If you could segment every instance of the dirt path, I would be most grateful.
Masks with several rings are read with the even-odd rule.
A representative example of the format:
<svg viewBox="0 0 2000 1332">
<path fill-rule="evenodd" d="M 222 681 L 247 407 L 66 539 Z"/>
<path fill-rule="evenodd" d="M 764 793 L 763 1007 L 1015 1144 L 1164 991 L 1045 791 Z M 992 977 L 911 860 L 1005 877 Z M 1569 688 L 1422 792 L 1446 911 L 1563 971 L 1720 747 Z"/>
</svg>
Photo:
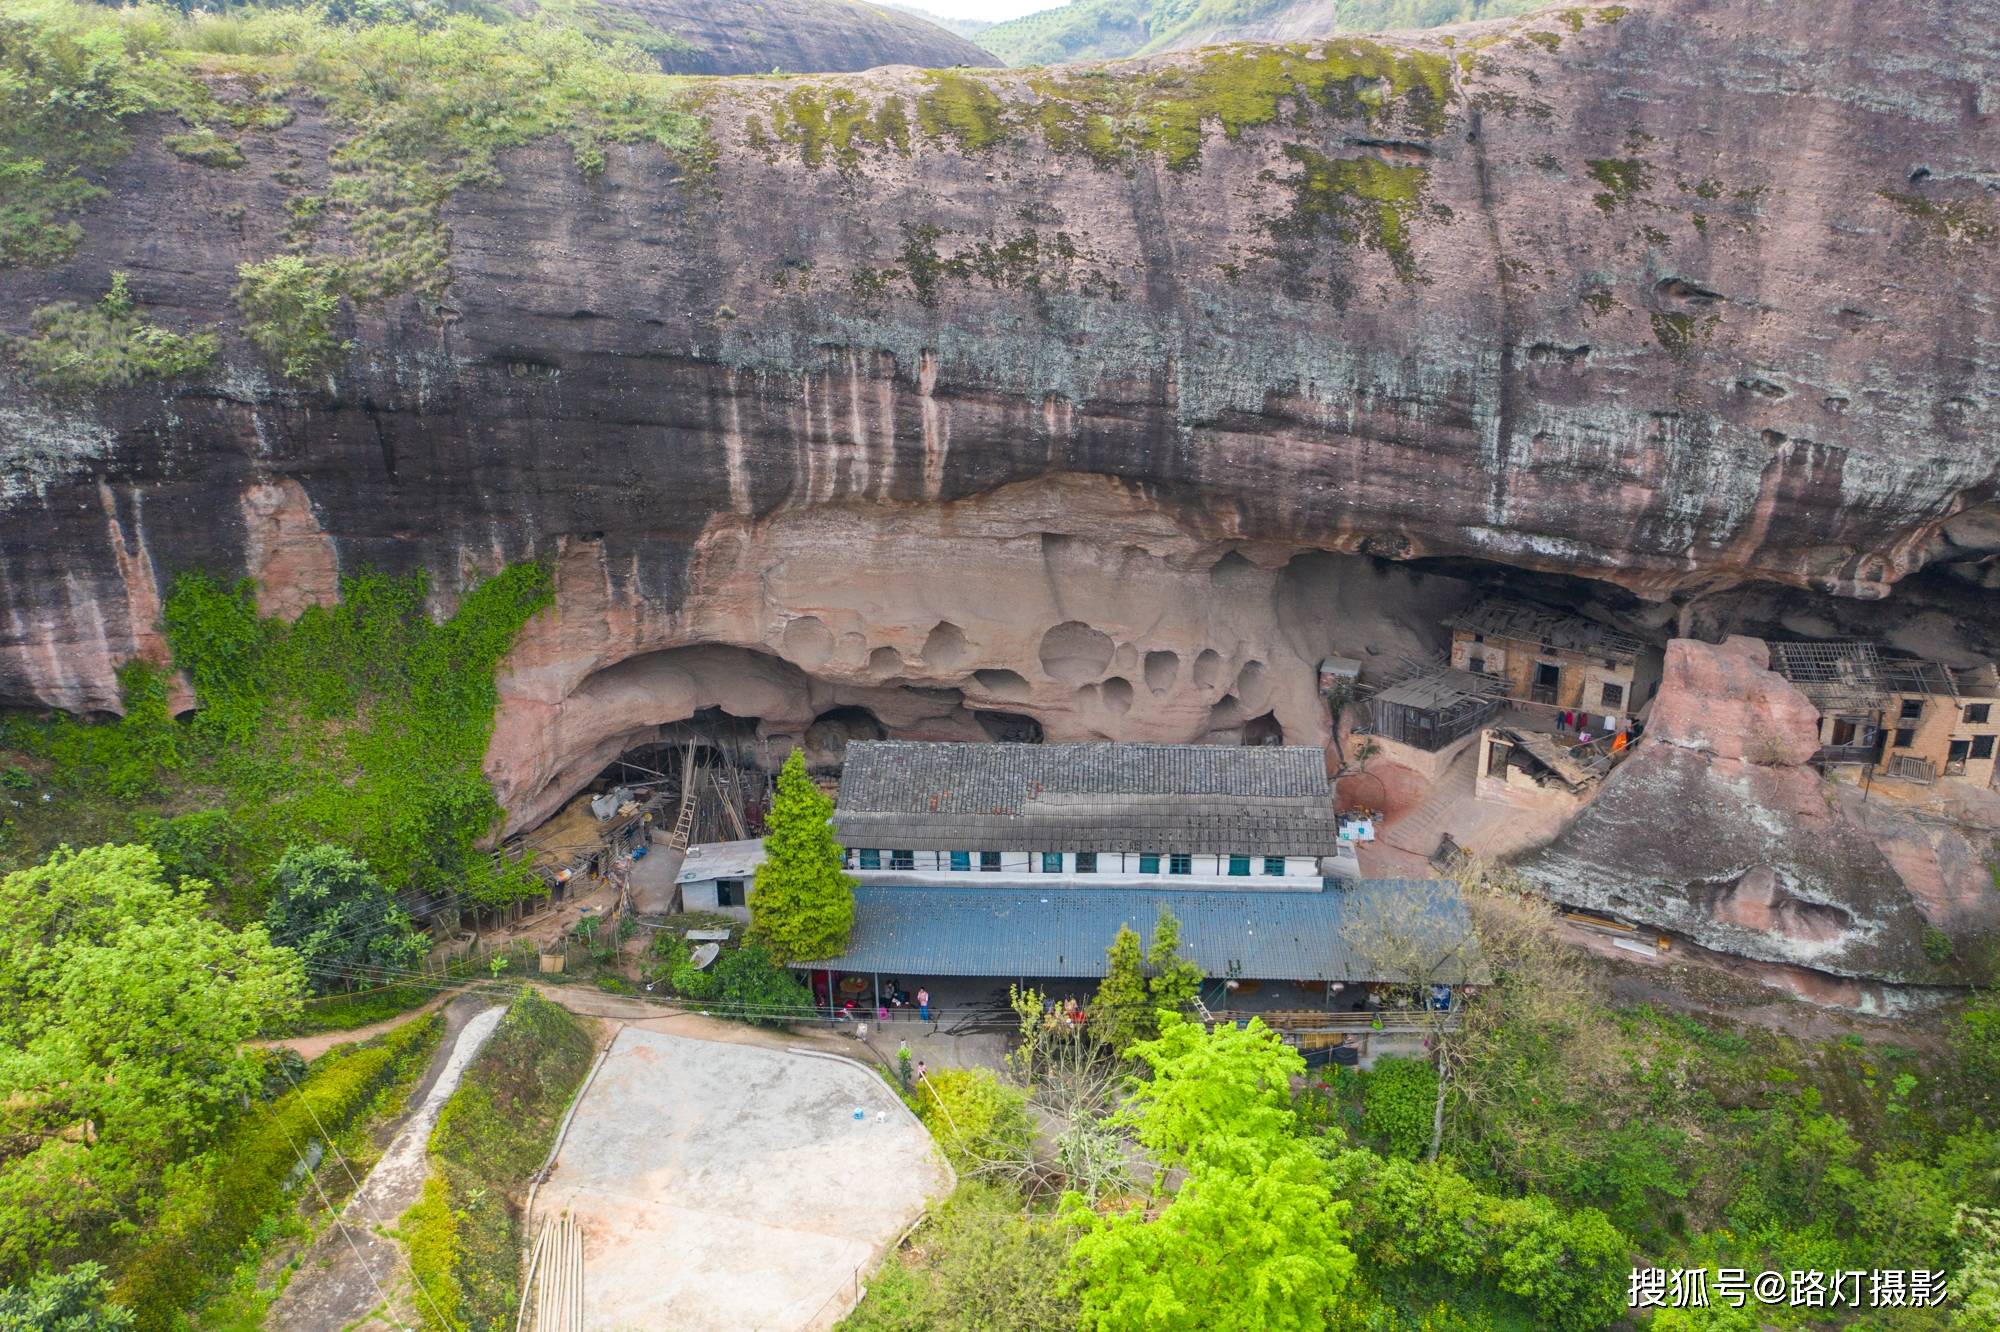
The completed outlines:
<svg viewBox="0 0 2000 1332">
<path fill-rule="evenodd" d="M 427 1142 L 444 1103 L 456 1089 L 465 1068 L 498 1024 L 505 1007 L 468 995 L 446 1010 L 447 1030 L 425 1074 L 409 1098 L 416 1108 L 399 1123 L 384 1153 L 343 1208 L 337 1223 L 328 1226 L 308 1252 L 289 1285 L 267 1314 L 264 1325 L 273 1332 L 340 1332 L 344 1329 L 403 1327 L 392 1310 L 422 1296 L 409 1289 L 409 1271 L 399 1243 L 383 1234 L 417 1200 L 428 1172 Z"/>
<path fill-rule="evenodd" d="M 256 1048 L 284 1048 L 293 1050 L 309 1063 L 339 1045 L 360 1042 L 392 1031 L 435 1010 L 459 994 L 464 986 L 438 993 L 421 1005 L 389 1019 L 355 1028 L 294 1037 L 253 1040 L 245 1043 Z"/>
</svg>

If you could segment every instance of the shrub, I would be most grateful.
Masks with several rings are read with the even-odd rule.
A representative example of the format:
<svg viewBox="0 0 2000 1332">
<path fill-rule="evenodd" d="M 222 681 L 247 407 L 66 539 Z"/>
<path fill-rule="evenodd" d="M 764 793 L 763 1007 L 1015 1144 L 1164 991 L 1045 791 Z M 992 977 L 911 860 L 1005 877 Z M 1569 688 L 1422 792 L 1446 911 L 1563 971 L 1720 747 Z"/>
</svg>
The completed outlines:
<svg viewBox="0 0 2000 1332">
<path fill-rule="evenodd" d="M 267 1215 L 283 1205 L 305 1144 L 318 1140 L 321 1126 L 338 1136 L 365 1115 L 380 1095 L 421 1070 L 440 1034 L 443 1020 L 435 1015 L 406 1025 L 368 1045 L 337 1050 L 321 1059 L 295 1091 L 246 1115 L 215 1150 L 169 1171 L 163 1208 L 143 1237 L 119 1264 L 116 1299 L 134 1309 L 140 1329 L 172 1327 L 178 1311 L 193 1307 L 203 1291 L 227 1271 L 240 1247 Z"/>
<path fill-rule="evenodd" d="M 945 1069 L 930 1073 L 913 1091 L 921 1116 L 954 1168 L 966 1173 L 1007 1172 L 1030 1161 L 1034 1129 L 1027 1113 L 1025 1092 L 1001 1083 L 988 1068 Z"/>
<path fill-rule="evenodd" d="M 1381 1159 L 1359 1152 L 1342 1155 L 1336 1171 L 1352 1180 L 1348 1194 L 1356 1200 L 1353 1233 L 1365 1260 L 1385 1271 L 1425 1270 L 1454 1284 L 1478 1281 L 1523 1301 L 1534 1314 L 1534 1327 L 1579 1332 L 1609 1326 L 1623 1310 L 1630 1244 L 1602 1213 L 1591 1207 L 1565 1211 L 1546 1197 L 1502 1198 L 1486 1193 L 1446 1165 Z"/>
<path fill-rule="evenodd" d="M 211 127 L 203 126 L 186 133 L 166 136 L 162 141 L 165 147 L 183 160 L 205 166 L 232 170 L 243 166 L 245 158 L 238 144 L 219 135 Z"/>
<path fill-rule="evenodd" d="M 72 389 L 102 389 L 127 385 L 146 379 L 167 379 L 199 370 L 213 362 L 219 346 L 215 334 L 206 332 L 183 336 L 140 318 L 123 272 L 113 272 L 110 289 L 96 305 L 85 308 L 66 302 L 42 306 L 31 314 L 31 336 L 11 342 L 12 353 L 37 380 L 46 385 Z"/>
<path fill-rule="evenodd" d="M 1933 963 L 1940 964 L 1948 962 L 1954 954 L 1954 946 L 1950 936 L 1935 926 L 1926 925 L 1922 937 L 1922 948 L 1927 958 Z"/>
<path fill-rule="evenodd" d="M 1426 1060 L 1384 1056 L 1363 1079 L 1363 1133 L 1384 1144 L 1390 1154 L 1412 1160 L 1426 1149 L 1431 1135 L 1438 1085 L 1436 1072 Z"/>
<path fill-rule="evenodd" d="M 726 1014 L 757 1025 L 782 1026 L 811 1017 L 814 1010 L 812 996 L 803 983 L 760 945 L 749 944 L 724 954 L 714 966 L 715 1000 Z"/>
<path fill-rule="evenodd" d="M 425 1316 L 434 1332 L 456 1332 L 456 1319 L 474 1327 L 511 1325 L 516 1304 L 522 1236 L 512 1201 L 547 1155 L 562 1116 L 591 1062 L 592 1042 L 580 1019 L 531 990 L 521 991 L 441 1112 L 428 1146 L 453 1220 L 448 1236 L 440 1220 L 421 1211 L 433 1202 L 430 1193 L 405 1220 L 406 1235 L 413 1245 L 419 1237 L 433 1248 L 426 1260 L 441 1278 L 448 1271 L 453 1302 L 444 1323 L 426 1309 Z"/>
<path fill-rule="evenodd" d="M 61 1272 L 40 1272 L 23 1285 L 0 1288 L 0 1332 L 123 1332 L 133 1326 L 132 1314 L 124 1308 L 104 1302 L 105 1282 L 101 1265 L 84 1262 Z"/>
<path fill-rule="evenodd" d="M 336 264 L 295 255 L 279 255 L 259 263 L 243 263 L 238 267 L 239 282 L 232 297 L 245 318 L 244 334 L 289 379 L 303 379 L 332 366 L 352 349 L 353 344 L 338 337 L 334 330 L 342 294 L 340 270 Z"/>
</svg>

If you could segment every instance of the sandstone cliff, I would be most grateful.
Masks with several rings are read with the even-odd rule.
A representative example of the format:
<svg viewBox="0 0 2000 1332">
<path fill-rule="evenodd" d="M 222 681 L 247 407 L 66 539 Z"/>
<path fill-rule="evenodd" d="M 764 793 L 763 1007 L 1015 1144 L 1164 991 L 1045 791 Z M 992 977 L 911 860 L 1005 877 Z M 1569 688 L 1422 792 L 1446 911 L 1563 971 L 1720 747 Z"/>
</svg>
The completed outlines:
<svg viewBox="0 0 2000 1332">
<path fill-rule="evenodd" d="M 117 661 L 156 646 L 159 596 L 176 569 L 248 570 L 294 606 L 358 564 L 431 570 L 442 597 L 506 560 L 561 555 L 565 601 L 508 677 L 494 763 L 512 808 L 542 807 L 623 733 L 600 704 L 642 655 L 722 648 L 792 681 L 783 735 L 838 690 L 936 703 L 947 731 L 990 709 L 1039 717 L 1052 736 L 1225 737 L 1267 711 L 1293 740 L 1325 733 L 1305 672 L 1318 651 L 1366 649 L 1382 622 L 1368 557 L 1450 556 L 1585 575 L 1674 600 L 1757 580 L 1872 598 L 1930 559 L 1991 556 L 2000 319 L 1991 292 L 1999 7 L 1993 1 L 1773 6 L 1746 0 L 1652 0 L 1408 38 L 1170 56 L 1096 71 L 918 72 L 705 84 L 698 148 L 607 141 L 593 172 L 560 140 L 508 151 L 441 205 L 442 281 L 340 305 L 345 354 L 303 379 L 285 379 L 242 335 L 237 265 L 282 251 L 301 223 L 291 202 L 346 170 L 350 122 L 301 96 L 281 127 L 245 130 L 234 171 L 170 153 L 171 122 L 138 123 L 65 262 L 0 271 L 0 327 L 19 335 L 47 301 L 91 302 L 122 269 L 148 318 L 176 330 L 218 329 L 221 358 L 199 374 L 82 396 L 0 369 L 0 699 L 112 709 Z M 333 260 L 381 237 L 352 227 L 335 196 L 309 243 Z"/>
</svg>

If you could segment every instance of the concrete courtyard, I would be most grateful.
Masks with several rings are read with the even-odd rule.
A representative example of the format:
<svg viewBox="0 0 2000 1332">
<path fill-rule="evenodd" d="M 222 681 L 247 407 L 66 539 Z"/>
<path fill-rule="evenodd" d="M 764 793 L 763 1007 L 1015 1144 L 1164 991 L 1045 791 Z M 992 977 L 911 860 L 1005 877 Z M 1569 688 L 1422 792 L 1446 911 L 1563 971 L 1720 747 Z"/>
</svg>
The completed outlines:
<svg viewBox="0 0 2000 1332">
<path fill-rule="evenodd" d="M 829 1327 L 851 1308 L 858 1285 L 880 1252 L 950 1183 L 928 1135 L 874 1074 L 836 1058 L 624 1029 L 578 1106 L 551 1177 L 538 1193 L 533 1224 L 568 1209 L 583 1231 L 586 1328 L 608 1332 L 640 1327 L 671 1332 L 788 1332 Z"/>
</svg>

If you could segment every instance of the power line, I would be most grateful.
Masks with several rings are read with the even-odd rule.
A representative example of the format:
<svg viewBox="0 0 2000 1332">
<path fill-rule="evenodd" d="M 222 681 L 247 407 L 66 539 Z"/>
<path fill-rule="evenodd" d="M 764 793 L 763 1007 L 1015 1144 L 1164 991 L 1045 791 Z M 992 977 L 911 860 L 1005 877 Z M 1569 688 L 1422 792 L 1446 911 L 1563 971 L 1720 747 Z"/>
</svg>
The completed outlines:
<svg viewBox="0 0 2000 1332">
<path fill-rule="evenodd" d="M 278 1061 L 279 1068 L 327 1144 L 327 1148 L 352 1185 L 354 1196 L 359 1195 L 362 1187 L 331 1134 L 327 1131 L 310 1102 L 305 1096 L 283 1061 Z M 408 1271 L 412 1282 L 430 1306 L 441 1327 L 449 1327 L 450 1323 L 418 1275 L 412 1262 L 399 1244 L 391 1242 L 391 1247 Z M 356 1248 L 357 1261 L 361 1261 L 377 1291 L 381 1293 L 380 1285 Z M 336 1222 L 345 1230 L 344 1221 L 336 1215 Z M 385 1315 L 387 1298 L 384 1293 Z M 352 1237 L 350 1232 L 349 1241 L 352 1248 Z M 320 1190 L 323 1201 L 324 1192 Z"/>
</svg>

